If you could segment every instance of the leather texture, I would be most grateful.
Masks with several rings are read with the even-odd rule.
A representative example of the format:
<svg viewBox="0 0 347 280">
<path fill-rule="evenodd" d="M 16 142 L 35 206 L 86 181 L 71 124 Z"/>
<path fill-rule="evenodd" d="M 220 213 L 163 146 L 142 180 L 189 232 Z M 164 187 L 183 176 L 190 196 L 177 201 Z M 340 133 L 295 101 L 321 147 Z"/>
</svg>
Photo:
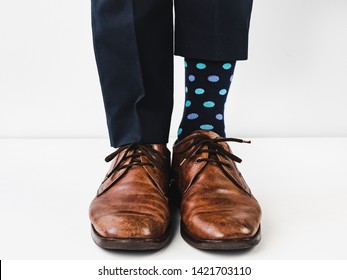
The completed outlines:
<svg viewBox="0 0 347 280">
<path fill-rule="evenodd" d="M 224 141 L 232 141 L 241 142 L 244 140 L 232 138 L 222 138 L 214 132 L 201 130 L 193 133 L 174 145 L 173 152 L 173 166 L 177 188 L 178 188 L 181 198 L 181 221 L 188 234 L 193 238 L 199 240 L 225 240 L 246 239 L 255 236 L 260 229 L 261 209 L 257 201 L 252 194 L 250 189 L 236 166 L 235 161 L 241 162 L 241 159 L 232 154 L 229 145 Z"/>
<path fill-rule="evenodd" d="M 90 206 L 90 219 L 94 228 L 101 237 L 117 239 L 157 239 L 162 237 L 168 229 L 169 223 L 169 211 L 167 194 L 169 181 L 170 153 L 166 146 L 162 144 L 145 145 L 131 144 L 120 148 L 115 152 L 107 157 L 105 161 L 112 161 L 110 168 L 104 180 L 97 191 L 97 195 L 92 202 Z"/>
</svg>

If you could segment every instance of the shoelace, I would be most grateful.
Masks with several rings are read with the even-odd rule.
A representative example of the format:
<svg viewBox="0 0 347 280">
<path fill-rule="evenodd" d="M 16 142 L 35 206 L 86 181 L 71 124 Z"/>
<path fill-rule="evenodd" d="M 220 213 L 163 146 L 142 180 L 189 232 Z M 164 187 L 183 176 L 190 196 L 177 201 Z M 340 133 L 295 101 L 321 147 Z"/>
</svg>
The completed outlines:
<svg viewBox="0 0 347 280">
<path fill-rule="evenodd" d="M 184 158 L 180 164 L 181 165 L 190 157 L 196 154 L 200 154 L 205 152 L 209 154 L 207 158 L 198 158 L 195 162 L 201 162 L 203 161 L 208 162 L 212 162 L 222 165 L 226 166 L 229 168 L 233 168 L 230 164 L 219 160 L 217 155 L 221 155 L 225 158 L 229 158 L 234 161 L 241 163 L 241 159 L 232 153 L 226 150 L 220 143 L 229 141 L 241 143 L 246 143 L 250 144 L 252 142 L 241 139 L 235 138 L 220 138 L 212 139 L 206 135 L 198 134 L 193 136 L 174 145 L 174 147 L 177 147 L 191 141 L 185 148 L 177 153 L 182 154 L 188 151 L 193 147 L 190 153 Z M 202 149 L 203 146 L 207 146 L 208 148 Z"/>
<path fill-rule="evenodd" d="M 154 164 L 152 162 L 157 162 L 156 156 L 164 158 L 159 151 L 155 150 L 151 144 L 131 144 L 119 148 L 114 152 L 107 156 L 105 159 L 106 162 L 109 162 L 122 152 L 125 151 L 122 157 L 112 170 L 106 175 L 106 178 L 110 177 L 114 172 L 125 168 L 129 168 L 135 166 L 143 166 L 147 165 L 154 168 Z M 148 158 L 150 162 L 142 162 L 139 156 L 144 156 Z M 127 159 L 130 159 L 129 163 L 125 164 Z M 133 153 L 129 153 L 133 151 Z"/>
</svg>

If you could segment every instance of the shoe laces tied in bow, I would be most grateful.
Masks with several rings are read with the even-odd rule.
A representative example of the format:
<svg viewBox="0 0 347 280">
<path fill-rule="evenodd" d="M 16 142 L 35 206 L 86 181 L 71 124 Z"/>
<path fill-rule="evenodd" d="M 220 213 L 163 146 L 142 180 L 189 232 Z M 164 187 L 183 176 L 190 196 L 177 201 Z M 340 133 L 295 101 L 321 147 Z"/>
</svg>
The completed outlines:
<svg viewBox="0 0 347 280">
<path fill-rule="evenodd" d="M 228 151 L 223 147 L 221 143 L 229 141 L 241 143 L 246 143 L 250 144 L 252 142 L 250 141 L 237 138 L 218 138 L 212 139 L 205 135 L 195 135 L 187 139 L 181 141 L 173 147 L 177 147 L 182 145 L 188 142 L 191 142 L 185 147 L 180 151 L 176 153 L 181 154 L 188 152 L 187 151 L 191 150 L 189 154 L 181 161 L 180 166 L 190 157 L 197 154 L 208 153 L 208 158 L 198 158 L 195 162 L 203 162 L 201 161 L 209 162 L 213 162 L 218 164 L 227 166 L 229 168 L 233 168 L 230 164 L 222 161 L 218 159 L 218 154 L 225 158 L 229 158 L 234 161 L 241 163 L 242 161 L 239 157 Z"/>
<path fill-rule="evenodd" d="M 105 176 L 107 177 L 111 176 L 115 172 L 125 168 L 130 168 L 134 166 L 143 166 L 147 165 L 153 168 L 158 160 L 156 156 L 164 158 L 162 154 L 158 151 L 150 144 L 131 144 L 129 145 L 123 146 L 119 148 L 114 152 L 107 156 L 105 159 L 106 162 L 109 162 L 122 152 L 124 151 L 122 157 L 110 172 Z M 147 158 L 149 162 L 144 162 L 141 160 L 141 155 Z M 130 159 L 130 161 L 127 160 Z"/>
</svg>

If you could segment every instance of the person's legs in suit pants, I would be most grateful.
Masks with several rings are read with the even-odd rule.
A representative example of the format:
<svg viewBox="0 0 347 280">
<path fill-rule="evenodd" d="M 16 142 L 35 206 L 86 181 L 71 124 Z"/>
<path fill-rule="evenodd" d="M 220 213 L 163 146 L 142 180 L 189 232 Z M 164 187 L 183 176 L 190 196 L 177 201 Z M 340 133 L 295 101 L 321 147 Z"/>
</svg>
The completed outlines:
<svg viewBox="0 0 347 280">
<path fill-rule="evenodd" d="M 103 95 L 111 145 L 115 147 L 130 143 L 166 143 L 169 131 L 172 106 L 173 65 L 172 12 L 172 1 L 168 0 L 92 0 L 92 21 L 95 52 Z"/>
<path fill-rule="evenodd" d="M 158 249 L 167 244 L 169 222 L 167 202 L 167 187 L 169 176 L 167 168 L 169 153 L 165 146 L 168 140 L 173 102 L 173 59 L 174 55 L 192 59 L 199 59 L 211 61 L 229 61 L 246 60 L 248 51 L 248 34 L 253 0 L 92 0 L 92 24 L 94 48 L 104 102 L 111 146 L 120 148 L 108 157 L 107 162 L 115 159 L 90 208 L 94 242 L 105 248 L 131 250 Z M 187 169 L 183 164 L 204 164 L 210 168 L 210 175 L 215 173 L 222 185 L 222 189 L 216 189 L 217 195 L 231 193 L 243 203 L 241 208 L 247 204 L 248 214 L 237 212 L 235 198 L 231 198 L 226 207 L 233 205 L 231 212 L 235 212 L 247 225 L 242 226 L 237 218 L 231 221 L 226 218 L 208 218 L 220 222 L 221 227 L 215 233 L 215 226 L 211 224 L 208 227 L 201 217 L 196 220 L 203 225 L 197 229 L 198 234 L 215 234 L 215 236 L 230 236 L 218 243 L 209 241 L 209 236 L 200 238 L 191 230 L 196 230 L 193 219 L 183 223 L 181 227 L 191 225 L 182 236 L 193 246 L 204 249 L 233 249 L 244 248 L 256 245 L 260 239 L 259 230 L 255 235 L 260 217 L 260 209 L 232 160 L 239 160 L 229 151 L 220 151 L 226 147 L 219 144 L 223 139 L 215 140 L 212 134 L 199 134 L 192 137 L 189 141 L 183 142 L 182 146 L 191 145 L 177 152 L 173 164 L 179 160 L 178 166 Z M 190 157 L 203 151 L 211 154 L 207 158 L 180 158 L 187 150 Z M 195 181 L 200 179 L 188 170 L 183 181 L 190 180 L 190 189 Z M 228 197 L 214 199 L 217 205 L 225 205 Z M 240 234 L 223 232 L 236 227 Z M 194 205 L 195 202 L 188 199 L 182 205 Z M 247 220 L 247 215 L 257 216 L 251 221 Z M 230 158 L 230 162 L 222 161 L 222 158 Z M 224 209 L 223 215 L 228 216 L 229 212 Z M 209 233 L 203 232 L 205 226 L 209 229 Z M 194 143 L 202 146 L 195 149 Z M 176 15 L 173 19 L 173 7 Z M 219 211 L 211 209 L 215 214 Z M 198 183 L 203 186 L 208 183 Z"/>
<path fill-rule="evenodd" d="M 248 42 L 248 34 L 252 5 L 252 0 L 175 0 L 175 30 L 173 43 L 173 0 L 92 0 L 93 37 L 96 57 L 104 101 L 111 145 L 115 147 L 130 143 L 167 143 L 173 102 L 173 54 L 185 57 L 212 60 L 247 60 Z"/>
</svg>

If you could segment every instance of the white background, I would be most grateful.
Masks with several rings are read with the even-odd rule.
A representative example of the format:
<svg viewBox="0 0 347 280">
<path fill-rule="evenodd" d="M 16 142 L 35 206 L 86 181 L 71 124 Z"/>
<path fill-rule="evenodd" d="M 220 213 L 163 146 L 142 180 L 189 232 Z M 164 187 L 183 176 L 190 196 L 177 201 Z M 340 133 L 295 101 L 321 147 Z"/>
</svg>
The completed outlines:
<svg viewBox="0 0 347 280">
<path fill-rule="evenodd" d="M 255 0 L 251 23 L 249 61 L 237 63 L 234 80 L 228 100 L 226 119 L 228 134 L 235 136 L 258 137 L 334 136 L 347 136 L 347 85 L 346 81 L 347 53 L 347 2 L 343 0 L 324 1 L 320 0 Z M 90 15 L 90 0 L 33 0 L 1 1 L 0 3 L 0 137 L 107 137 L 106 121 L 94 58 L 91 38 Z M 178 127 L 184 103 L 183 62 L 182 57 L 176 57 L 175 107 L 171 135 L 174 136 Z"/>
<path fill-rule="evenodd" d="M 346 258 L 347 212 L 346 198 L 347 182 L 345 171 L 347 156 L 347 138 L 302 138 L 307 137 L 347 137 L 347 87 L 346 78 L 347 54 L 347 2 L 343 0 L 255 0 L 251 24 L 249 60 L 237 64 L 226 114 L 227 131 L 230 136 L 251 138 L 254 144 L 237 146 L 233 150 L 244 160 L 241 169 L 263 209 L 263 240 L 252 252 L 229 253 L 201 252 L 190 247 L 180 238 L 177 211 L 175 218 L 175 234 L 170 246 L 153 254 L 112 253 L 94 246 L 89 234 L 88 206 L 108 167 L 102 160 L 112 150 L 108 144 L 105 117 L 94 57 L 91 36 L 89 0 L 56 0 L 0 1 L 0 218 L 1 222 L 0 257 L 10 259 L 158 259 L 337 259 Z M 183 58 L 175 57 L 175 108 L 172 125 L 171 140 L 173 140 L 181 117 L 184 101 Z M 279 137 L 300 137 L 287 140 Z M 27 138 L 54 138 L 33 140 Z"/>
</svg>

